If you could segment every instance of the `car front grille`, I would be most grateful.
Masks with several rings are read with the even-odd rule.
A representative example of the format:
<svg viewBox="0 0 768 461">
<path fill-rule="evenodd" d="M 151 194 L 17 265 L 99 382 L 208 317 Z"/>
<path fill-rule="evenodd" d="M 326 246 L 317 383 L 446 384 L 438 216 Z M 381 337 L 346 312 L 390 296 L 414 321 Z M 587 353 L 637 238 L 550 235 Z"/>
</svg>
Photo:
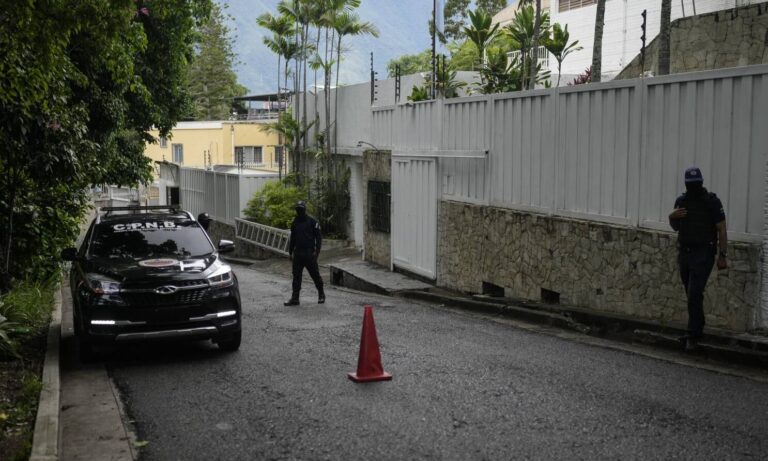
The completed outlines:
<svg viewBox="0 0 768 461">
<path fill-rule="evenodd" d="M 173 305 L 180 305 L 197 304 L 204 301 L 210 290 L 206 287 L 201 289 L 181 291 L 170 294 L 161 294 L 149 292 L 129 293 L 123 293 L 122 296 L 126 303 L 131 306 L 140 307 L 151 307 Z"/>
</svg>

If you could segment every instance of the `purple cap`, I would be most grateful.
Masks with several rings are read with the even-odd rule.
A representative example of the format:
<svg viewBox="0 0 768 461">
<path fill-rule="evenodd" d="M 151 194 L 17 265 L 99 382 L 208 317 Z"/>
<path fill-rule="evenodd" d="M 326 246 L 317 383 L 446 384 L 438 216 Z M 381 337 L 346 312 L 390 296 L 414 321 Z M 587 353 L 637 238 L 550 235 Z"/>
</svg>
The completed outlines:
<svg viewBox="0 0 768 461">
<path fill-rule="evenodd" d="M 684 177 L 685 179 L 685 183 L 698 182 L 703 182 L 703 177 L 701 171 L 698 167 L 691 167 L 686 169 Z"/>
</svg>

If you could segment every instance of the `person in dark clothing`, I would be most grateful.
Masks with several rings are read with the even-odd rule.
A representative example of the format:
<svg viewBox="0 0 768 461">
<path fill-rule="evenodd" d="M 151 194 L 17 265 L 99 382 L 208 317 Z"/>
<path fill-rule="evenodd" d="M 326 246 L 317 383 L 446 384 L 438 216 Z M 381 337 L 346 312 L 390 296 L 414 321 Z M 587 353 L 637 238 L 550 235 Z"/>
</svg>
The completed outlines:
<svg viewBox="0 0 768 461">
<path fill-rule="evenodd" d="M 198 215 L 197 220 L 203 229 L 207 232 L 209 228 L 211 220 L 210 216 L 206 213 L 205 212 Z"/>
<path fill-rule="evenodd" d="M 707 191 L 703 186 L 703 177 L 699 168 L 691 167 L 686 170 L 684 175 L 686 190 L 675 202 L 673 211 L 669 215 L 669 221 L 672 228 L 678 232 L 678 262 L 680 274 L 688 298 L 688 334 L 685 339 L 685 348 L 689 351 L 695 350 L 699 339 L 702 335 L 705 322 L 703 307 L 704 290 L 716 257 L 718 270 L 727 269 L 727 235 L 724 209 L 720 200 L 715 194 Z"/>
<path fill-rule="evenodd" d="M 292 223 L 289 244 L 289 256 L 292 261 L 292 271 L 293 275 L 292 288 L 292 295 L 289 301 L 285 302 L 284 306 L 292 306 L 299 305 L 299 295 L 301 288 L 303 270 L 306 266 L 318 292 L 318 303 L 322 305 L 325 301 L 323 281 L 320 275 L 317 261 L 321 249 L 322 241 L 320 225 L 317 221 L 306 213 L 306 205 L 305 201 L 299 201 L 295 208 L 297 216 Z"/>
</svg>

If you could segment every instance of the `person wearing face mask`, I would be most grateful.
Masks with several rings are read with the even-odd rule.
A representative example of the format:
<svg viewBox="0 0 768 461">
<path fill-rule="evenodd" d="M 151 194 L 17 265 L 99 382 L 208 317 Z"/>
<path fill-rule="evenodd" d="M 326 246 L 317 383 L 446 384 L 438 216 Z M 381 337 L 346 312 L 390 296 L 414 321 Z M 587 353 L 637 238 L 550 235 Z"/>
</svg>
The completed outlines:
<svg viewBox="0 0 768 461">
<path fill-rule="evenodd" d="M 686 190 L 675 202 L 673 211 L 669 215 L 670 226 L 678 233 L 678 263 L 680 274 L 688 300 L 688 333 L 685 339 L 685 349 L 690 352 L 696 349 L 698 341 L 702 335 L 705 322 L 703 307 L 704 290 L 716 259 L 718 270 L 727 269 L 727 236 L 725 214 L 720 198 L 703 187 L 703 178 L 700 168 L 692 167 L 686 170 L 684 176 Z"/>
<path fill-rule="evenodd" d="M 299 201 L 295 206 L 296 216 L 291 226 L 289 245 L 289 256 L 292 262 L 292 295 L 289 301 L 285 302 L 284 306 L 295 306 L 300 304 L 299 297 L 303 273 L 305 266 L 313 281 L 318 292 L 318 304 L 323 304 L 325 300 L 322 277 L 320 275 L 317 261 L 322 243 L 321 231 L 319 223 L 306 213 L 306 205 L 305 201 Z"/>
</svg>

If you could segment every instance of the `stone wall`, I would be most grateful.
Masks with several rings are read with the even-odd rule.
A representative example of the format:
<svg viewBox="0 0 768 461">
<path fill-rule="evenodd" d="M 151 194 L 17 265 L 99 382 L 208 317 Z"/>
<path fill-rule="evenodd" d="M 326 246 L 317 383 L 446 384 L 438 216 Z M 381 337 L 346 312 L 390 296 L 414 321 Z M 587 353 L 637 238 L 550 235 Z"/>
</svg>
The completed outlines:
<svg viewBox="0 0 768 461">
<path fill-rule="evenodd" d="M 391 152 L 385 151 L 368 150 L 363 153 L 363 166 L 362 170 L 363 178 L 364 239 L 364 256 L 366 260 L 380 265 L 389 268 L 391 264 L 391 253 L 390 234 L 372 230 L 369 227 L 369 214 L 367 193 L 369 180 L 391 182 Z"/>
<path fill-rule="evenodd" d="M 768 1 L 758 4 L 680 19 L 671 24 L 670 51 L 670 74 L 768 63 Z M 646 47 L 645 70 L 657 76 L 659 40 L 658 36 Z M 637 78 L 642 73 L 639 54 L 616 78 L 620 79 Z"/>
<path fill-rule="evenodd" d="M 439 210 L 438 285 L 466 292 L 480 293 L 484 281 L 503 287 L 505 296 L 541 300 L 542 289 L 559 293 L 561 304 L 587 308 L 661 322 L 683 324 L 687 322 L 686 300 L 676 265 L 676 236 L 672 233 L 633 228 L 447 201 L 442 201 Z M 708 326 L 743 331 L 753 329 L 759 294 L 759 280 L 760 244 L 731 243 L 729 250 L 731 269 L 721 272 L 713 270 L 705 297 L 705 308 Z"/>
</svg>

